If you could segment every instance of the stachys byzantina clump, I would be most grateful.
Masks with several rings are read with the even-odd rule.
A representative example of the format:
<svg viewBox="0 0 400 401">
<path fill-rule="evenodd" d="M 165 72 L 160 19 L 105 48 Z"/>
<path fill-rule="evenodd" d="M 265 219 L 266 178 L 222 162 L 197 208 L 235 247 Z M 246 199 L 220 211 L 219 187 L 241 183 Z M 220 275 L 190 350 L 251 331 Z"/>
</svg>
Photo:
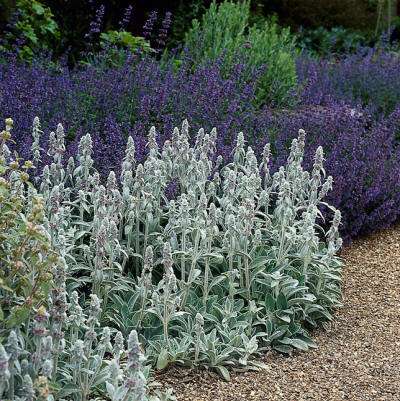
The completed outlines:
<svg viewBox="0 0 400 401">
<path fill-rule="evenodd" d="M 312 172 L 305 171 L 302 166 L 306 132 L 300 130 L 298 138 L 293 141 L 287 163 L 274 173 L 270 171 L 270 146 L 266 144 L 260 163 L 251 147 L 246 148 L 244 135 L 239 132 L 231 163 L 226 164 L 216 153 L 216 129 L 208 133 L 200 128 L 192 145 L 189 136 L 189 123 L 185 120 L 160 147 L 155 126 L 150 129 L 147 144 L 148 156 L 142 164 L 135 159 L 135 140 L 129 136 L 119 177 L 112 171 L 104 182 L 94 167 L 92 139 L 89 134 L 82 137 L 75 156 L 64 161 L 65 133 L 61 124 L 49 137 L 48 155 L 53 162 L 43 166 L 40 123 L 35 118 L 32 148 L 36 170 L 33 180 L 44 201 L 45 227 L 64 265 L 55 274 L 69 301 L 65 320 L 61 312 L 55 332 L 74 333 L 74 342 L 53 341 L 77 367 L 95 363 L 107 383 L 99 387 L 111 394 L 124 377 L 145 397 L 145 377 L 139 341 L 143 344 L 148 360 L 160 369 L 173 362 L 210 367 L 228 379 L 230 365 L 242 368 L 261 366 L 254 358 L 258 353 L 270 348 L 283 352 L 314 347 L 307 330 L 332 319 L 331 310 L 341 305 L 341 263 L 336 254 L 341 246 L 339 232 L 340 212 L 331 208 L 334 217 L 330 228 L 325 234 L 320 226 L 321 208 L 330 208 L 323 199 L 333 185 L 332 178 L 324 174 L 322 148 L 317 148 Z M 101 361 L 110 345 L 108 328 L 116 328 L 120 333 L 114 339 L 114 348 L 122 349 L 121 338 L 130 336 L 137 356 L 127 362 L 136 369 L 132 380 L 127 378 L 130 370 L 120 374 L 118 355 L 123 351 L 114 352 L 113 362 Z M 84 391 L 87 396 L 91 390 L 92 379 L 86 378 Z M 84 348 L 89 355 L 81 354 Z"/>
</svg>

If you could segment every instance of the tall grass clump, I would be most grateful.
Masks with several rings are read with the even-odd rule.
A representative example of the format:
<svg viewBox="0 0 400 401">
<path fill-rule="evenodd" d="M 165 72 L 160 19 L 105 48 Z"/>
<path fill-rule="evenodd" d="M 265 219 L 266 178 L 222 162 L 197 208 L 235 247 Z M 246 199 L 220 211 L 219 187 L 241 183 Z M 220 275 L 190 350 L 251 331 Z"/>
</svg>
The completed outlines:
<svg viewBox="0 0 400 401">
<path fill-rule="evenodd" d="M 228 74 L 239 59 L 245 62 L 249 74 L 252 69 L 262 68 L 263 72 L 258 80 L 258 89 L 256 99 L 257 104 L 269 104 L 277 107 L 293 103 L 293 95 L 296 85 L 295 50 L 294 39 L 288 28 L 279 28 L 273 20 L 267 21 L 254 26 L 249 25 L 250 1 L 238 2 L 225 1 L 219 5 L 214 1 L 202 18 L 201 22 L 195 19 L 192 27 L 185 37 L 184 45 L 189 52 L 195 64 L 201 64 L 209 60 L 215 60 L 224 55 L 224 67 Z"/>
<path fill-rule="evenodd" d="M 61 125 L 49 135 L 45 152 L 40 146 L 42 134 L 39 119 L 34 119 L 32 148 L 34 173 L 32 179 L 43 199 L 44 227 L 60 259 L 53 267 L 54 288 L 48 301 L 35 312 L 40 315 L 18 332 L 40 346 L 40 361 L 35 357 L 29 384 L 41 375 L 59 383 L 57 399 L 70 395 L 75 400 L 85 400 L 95 392 L 115 400 L 143 400 L 148 369 L 143 366 L 138 341 L 143 344 L 148 362 L 160 370 L 173 363 L 213 369 L 229 380 L 229 368 L 254 369 L 264 367 L 255 357 L 269 348 L 289 354 L 294 349 L 305 350 L 316 346 L 308 331 L 332 319 L 332 311 L 341 305 L 341 261 L 336 255 L 342 243 L 338 230 L 341 218 L 340 212 L 323 201 L 332 186 L 332 178 L 326 175 L 323 167 L 324 155 L 321 147 L 317 148 L 311 172 L 305 171 L 302 166 L 306 132 L 300 130 L 298 138 L 293 140 L 287 162 L 274 173 L 270 170 L 270 145 L 266 144 L 260 164 L 250 146 L 246 147 L 243 133 L 238 134 L 231 162 L 226 163 L 216 155 L 217 130 L 207 133 L 200 128 L 192 146 L 189 141 L 189 126 L 186 119 L 160 149 L 155 128 L 151 128 L 146 142 L 147 155 L 143 163 L 137 161 L 134 141 L 129 136 L 118 178 L 112 170 L 103 183 L 93 163 L 93 141 L 89 134 L 82 136 L 75 155 L 65 160 L 65 132 Z M 15 391 L 23 393 L 25 374 L 9 370 L 3 381 L 2 391 L 9 391 L 11 377 L 17 377 Z M 330 209 L 333 217 L 327 232 L 320 227 L 322 207 Z M 14 348 L 3 345 L 5 364 L 10 360 Z M 125 382 L 132 383 L 134 391 L 124 393 Z M 50 163 L 43 166 L 44 152 L 50 157 Z M 124 338 L 129 337 L 128 350 L 124 352 Z M 18 347 L 27 346 L 21 338 Z"/>
</svg>

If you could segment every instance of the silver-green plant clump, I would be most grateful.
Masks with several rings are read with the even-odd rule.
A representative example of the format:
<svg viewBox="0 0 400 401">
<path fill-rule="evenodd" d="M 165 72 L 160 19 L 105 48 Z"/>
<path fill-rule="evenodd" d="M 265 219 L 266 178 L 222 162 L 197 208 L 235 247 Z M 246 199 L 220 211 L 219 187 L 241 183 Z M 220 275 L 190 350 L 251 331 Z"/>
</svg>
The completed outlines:
<svg viewBox="0 0 400 401">
<path fill-rule="evenodd" d="M 270 171 L 270 147 L 266 144 L 260 164 L 250 146 L 246 148 L 243 134 L 239 133 L 231 164 L 224 164 L 215 152 L 216 130 L 206 133 L 201 128 L 191 146 L 187 121 L 159 148 L 154 127 L 149 131 L 148 156 L 143 163 L 136 162 L 134 141 L 129 137 L 119 178 L 112 171 L 104 183 L 94 166 L 90 134 L 81 139 L 76 157 L 65 160 L 64 130 L 61 125 L 50 136 L 51 165 L 41 166 L 40 123 L 35 118 L 33 147 L 34 163 L 41 173 L 32 178 L 44 200 L 45 228 L 60 258 L 53 270 L 54 287 L 41 317 L 15 333 L 0 349 L 0 364 L 8 367 L 0 380 L 0 393 L 8 394 L 12 382 L 19 397 L 26 399 L 29 392 L 39 393 L 38 379 L 44 377 L 60 385 L 51 395 L 56 399 L 89 400 L 95 393 L 114 400 L 145 400 L 147 370 L 144 359 L 160 370 L 173 362 L 214 369 L 228 380 L 229 368 L 254 369 L 261 367 L 256 356 L 269 348 L 289 354 L 293 349 L 305 350 L 315 346 L 307 331 L 332 319 L 332 310 L 341 304 L 341 263 L 336 254 L 341 246 L 339 232 L 340 212 L 332 208 L 334 217 L 330 228 L 325 234 L 318 223 L 322 218 L 321 207 L 330 208 L 323 199 L 332 186 L 332 178 L 324 176 L 322 147 L 317 149 L 312 172 L 303 171 L 302 163 L 306 133 L 300 129 L 298 138 L 293 141 L 287 163 L 274 173 Z M 34 367 L 27 366 L 24 335 L 33 329 L 35 361 Z M 20 368 L 10 371 L 10 361 L 17 358 Z"/>
<path fill-rule="evenodd" d="M 74 233 L 73 223 L 63 221 L 70 210 L 63 197 L 65 193 L 62 186 L 53 186 L 46 177 L 62 176 L 62 154 L 65 149 L 63 141 L 63 128 L 59 126 L 56 134 L 50 135 L 51 149 L 55 162 L 49 169 L 44 168 L 42 179 L 36 179 L 46 196 L 41 196 L 29 182 L 27 171 L 33 167 L 31 162 L 20 163 L 19 159 L 13 156 L 8 147 L 13 123 L 11 119 L 6 119 L 6 130 L 0 132 L 0 346 L 0 399 L 10 401 L 58 400 L 85 401 L 97 396 L 120 401 L 143 401 L 148 399 L 146 394 L 148 369 L 143 363 L 145 359 L 136 333 L 133 329 L 127 342 L 118 330 L 107 327 L 102 319 L 102 305 L 104 301 L 89 289 L 85 291 L 73 282 L 75 264 L 71 260 L 71 237 Z M 39 138 L 41 133 L 39 120 L 35 118 L 33 132 L 34 165 L 40 162 Z"/>
</svg>

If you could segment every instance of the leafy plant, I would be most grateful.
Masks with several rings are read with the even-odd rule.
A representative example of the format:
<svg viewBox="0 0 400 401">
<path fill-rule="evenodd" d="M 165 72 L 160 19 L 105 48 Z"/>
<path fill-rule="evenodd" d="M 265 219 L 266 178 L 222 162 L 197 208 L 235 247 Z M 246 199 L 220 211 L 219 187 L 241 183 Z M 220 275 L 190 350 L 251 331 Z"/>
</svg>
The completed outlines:
<svg viewBox="0 0 400 401">
<path fill-rule="evenodd" d="M 216 129 L 207 134 L 199 129 L 194 145 L 190 146 L 188 121 L 184 121 L 181 130 L 175 129 L 170 140 L 166 141 L 162 149 L 158 146 L 155 127 L 150 128 L 147 144 L 148 155 L 143 164 L 137 162 L 134 140 L 129 137 L 121 169 L 120 186 L 112 170 L 103 187 L 99 174 L 93 167 L 93 144 L 89 133 L 80 139 L 77 156 L 63 163 L 65 133 L 61 125 L 49 137 L 48 153 L 52 161 L 36 179 L 44 197 L 49 229 L 57 248 L 68 262 L 67 286 L 83 293 L 90 287 L 93 297 L 100 299 L 104 307 L 104 319 L 125 334 L 135 327 L 150 360 L 159 370 L 174 362 L 214 369 L 228 380 L 229 368 L 256 369 L 263 367 L 253 359 L 261 350 L 272 349 L 290 353 L 293 348 L 304 350 L 314 346 L 307 329 L 332 319 L 331 309 L 340 306 L 341 263 L 335 254 L 342 244 L 339 236 L 340 212 L 336 211 L 331 227 L 322 241 L 325 232 L 319 227 L 320 207 L 330 207 L 322 200 L 332 187 L 332 177 L 325 177 L 322 148 L 318 148 L 311 173 L 303 171 L 302 164 L 305 141 L 304 130 L 293 142 L 287 164 L 273 174 L 270 170 L 270 146 L 266 144 L 261 165 L 250 147 L 246 149 L 243 134 L 238 135 L 232 162 L 224 166 L 222 158 L 215 155 Z M 32 154 L 40 154 L 37 135 L 32 150 Z M 176 185 L 175 195 L 168 194 L 169 185 Z"/>
<path fill-rule="evenodd" d="M 81 64 L 93 65 L 97 67 L 103 66 L 103 68 L 118 67 L 123 66 L 132 55 L 148 54 L 156 52 L 151 48 L 150 43 L 143 37 L 131 35 L 132 33 L 125 31 L 110 30 L 106 32 L 101 32 L 99 40 L 99 49 L 86 55 L 87 60 Z"/>
<path fill-rule="evenodd" d="M 107 327 L 103 327 L 99 336 L 97 329 L 101 312 L 100 301 L 95 295 L 91 295 L 91 300 L 85 313 L 79 305 L 77 292 L 72 292 L 69 305 L 64 295 L 64 303 L 52 304 L 48 313 L 43 306 L 38 309 L 31 322 L 21 330 L 11 331 L 5 344 L 0 346 L 0 353 L 3 369 L 0 375 L 0 393 L 13 400 L 33 399 L 58 400 L 65 399 L 83 401 L 88 400 L 92 394 L 104 394 L 114 401 L 137 401 L 146 399 L 146 378 L 149 372 L 143 367 L 144 357 L 141 352 L 136 332 L 131 331 L 126 348 L 120 331 L 116 333 L 111 345 L 111 330 Z"/>
<path fill-rule="evenodd" d="M 100 34 L 101 43 L 101 47 L 106 48 L 112 46 L 120 47 L 128 49 L 131 53 L 142 52 L 150 52 L 151 50 L 149 43 L 142 37 L 137 37 L 132 35 L 132 33 L 125 31 L 107 31 Z"/>
<path fill-rule="evenodd" d="M 327 57 L 343 54 L 347 54 L 355 52 L 368 43 L 368 39 L 367 35 L 341 27 L 335 27 L 329 30 L 323 27 L 319 27 L 314 29 L 303 29 L 298 32 L 298 46 L 305 51 L 313 56 L 318 57 L 318 56 Z"/>
<path fill-rule="evenodd" d="M 324 59 L 318 60 L 311 60 L 305 57 L 298 60 L 299 81 L 306 83 L 302 97 L 304 102 L 308 102 L 313 98 L 313 104 L 322 104 L 315 98 L 320 98 L 324 104 L 327 98 L 335 98 L 337 102 L 343 102 L 354 107 L 361 105 L 365 108 L 367 113 L 373 113 L 377 116 L 390 114 L 395 110 L 400 100 L 400 88 L 397 77 L 400 60 L 398 54 L 377 48 L 361 48 L 353 54 L 343 55 L 337 60 Z M 308 82 L 304 82 L 304 71 L 311 75 Z"/>
<path fill-rule="evenodd" d="M 6 129 L 0 133 L 0 272 L 0 336 L 4 335 L 3 331 L 20 325 L 29 320 L 33 311 L 45 303 L 52 285 L 52 266 L 58 259 L 52 247 L 47 233 L 43 227 L 44 220 L 43 205 L 43 200 L 29 183 L 27 170 L 33 166 L 30 161 L 22 163 L 19 159 L 12 159 L 7 144 L 11 136 L 11 130 L 14 122 L 10 119 L 6 119 Z"/>
<path fill-rule="evenodd" d="M 89 294 L 90 302 L 80 301 L 78 293 L 67 289 L 67 283 L 71 278 L 69 252 L 67 241 L 71 233 L 65 232 L 62 219 L 68 211 L 68 205 L 60 206 L 58 190 L 53 188 L 47 206 L 29 182 L 29 177 L 25 170 L 40 162 L 40 150 L 39 141 L 41 132 L 39 120 L 35 119 L 33 127 L 33 163 L 26 161 L 20 169 L 20 160 L 10 152 L 6 143 L 10 140 L 13 121 L 7 118 L 6 129 L 0 133 L 0 263 L 1 267 L 0 286 L 0 398 L 10 400 L 67 400 L 86 401 L 96 394 L 101 394 L 114 401 L 146 401 L 148 368 L 143 365 L 145 359 L 142 353 L 136 332 L 132 330 L 129 335 L 127 346 L 121 333 L 116 331 L 112 347 L 111 342 L 111 330 L 100 323 L 102 311 L 101 300 L 94 294 Z M 54 155 L 56 169 L 61 167 L 61 154 L 65 150 L 62 142 L 63 132 L 60 125 L 49 152 Z M 46 211 L 49 217 L 45 218 Z"/>
<path fill-rule="evenodd" d="M 249 26 L 250 3 L 247 1 L 236 3 L 225 1 L 219 5 L 214 1 L 203 17 L 201 22 L 193 19 L 193 27 L 186 35 L 184 45 L 189 51 L 195 63 L 202 64 L 210 59 L 215 60 L 224 55 L 224 65 L 228 75 L 238 59 L 244 62 L 248 71 L 259 68 L 264 68 L 258 83 L 257 104 L 271 104 L 275 106 L 288 105 L 293 99 L 293 91 L 296 85 L 296 75 L 294 59 L 295 53 L 294 39 L 287 28 L 279 28 L 274 19 L 253 26 Z"/>
<path fill-rule="evenodd" d="M 16 0 L 16 13 L 14 17 L 16 21 L 9 32 L 5 36 L 5 40 L 2 48 L 10 49 L 15 46 L 19 47 L 19 54 L 22 59 L 27 60 L 31 60 L 35 53 L 44 50 L 51 50 L 55 42 L 60 38 L 60 34 L 57 23 L 54 19 L 51 9 L 38 0 Z"/>
</svg>

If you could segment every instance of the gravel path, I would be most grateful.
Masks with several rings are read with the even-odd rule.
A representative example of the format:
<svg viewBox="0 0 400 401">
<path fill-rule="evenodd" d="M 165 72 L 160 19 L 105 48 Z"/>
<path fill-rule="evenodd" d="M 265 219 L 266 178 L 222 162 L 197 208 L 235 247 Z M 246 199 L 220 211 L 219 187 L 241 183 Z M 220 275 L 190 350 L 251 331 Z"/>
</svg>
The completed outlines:
<svg viewBox="0 0 400 401">
<path fill-rule="evenodd" d="M 185 369 L 175 368 L 164 373 L 157 379 L 167 386 L 173 386 L 178 401 L 304 401 L 308 400 L 323 401 L 349 400 L 354 401 L 400 401 L 400 226 L 352 243 L 342 254 L 346 264 L 344 272 L 344 307 L 336 314 L 336 318 L 327 331 L 319 331 L 315 333 L 318 349 L 285 357 L 273 353 L 266 355 L 265 361 L 270 368 L 260 372 L 251 372 L 232 375 L 232 382 L 225 382 L 206 372 L 191 373 Z"/>
</svg>

